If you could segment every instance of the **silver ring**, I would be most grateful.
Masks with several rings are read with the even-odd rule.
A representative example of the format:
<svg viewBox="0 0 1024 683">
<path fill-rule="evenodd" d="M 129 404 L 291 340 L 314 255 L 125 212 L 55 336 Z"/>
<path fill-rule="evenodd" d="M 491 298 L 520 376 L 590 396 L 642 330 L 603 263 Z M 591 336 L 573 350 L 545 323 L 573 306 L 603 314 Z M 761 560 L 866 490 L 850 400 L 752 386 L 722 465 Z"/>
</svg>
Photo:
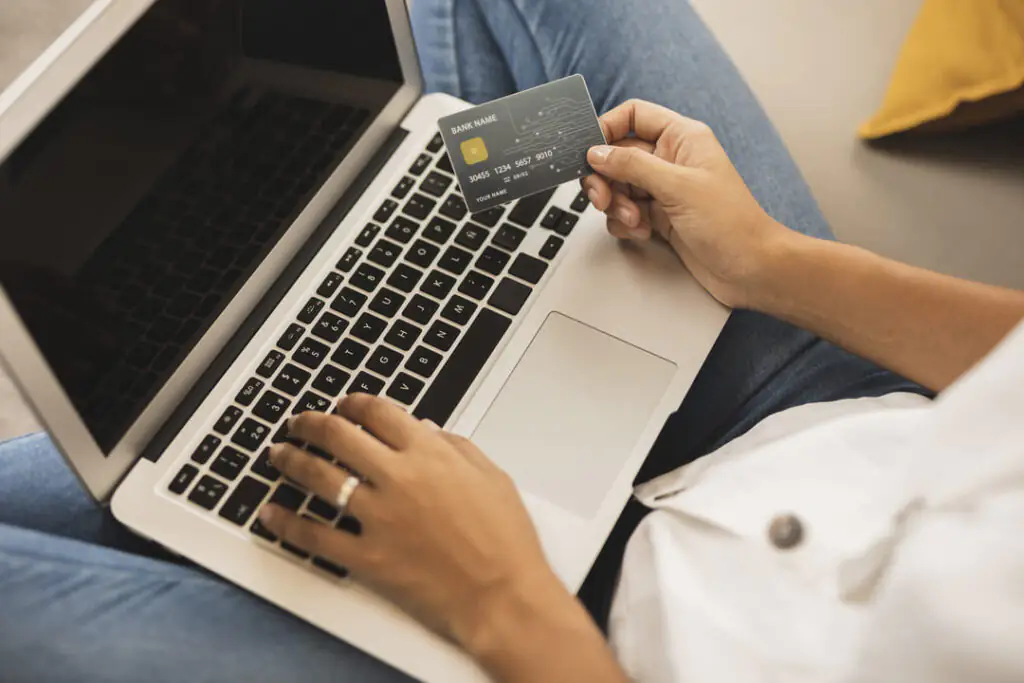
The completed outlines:
<svg viewBox="0 0 1024 683">
<path fill-rule="evenodd" d="M 339 515 L 343 517 L 346 514 L 352 495 L 362 482 L 358 476 L 350 475 L 343 484 L 336 498 L 336 507 L 339 511 Z"/>
</svg>

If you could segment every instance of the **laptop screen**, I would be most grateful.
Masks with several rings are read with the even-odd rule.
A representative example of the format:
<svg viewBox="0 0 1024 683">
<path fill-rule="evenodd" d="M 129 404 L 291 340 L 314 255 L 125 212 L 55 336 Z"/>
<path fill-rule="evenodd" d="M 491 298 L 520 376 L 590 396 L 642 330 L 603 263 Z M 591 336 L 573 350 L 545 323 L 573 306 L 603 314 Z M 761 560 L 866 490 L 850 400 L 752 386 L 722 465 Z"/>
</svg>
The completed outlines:
<svg viewBox="0 0 1024 683">
<path fill-rule="evenodd" d="M 101 449 L 108 455 L 124 434 L 400 86 L 402 77 L 385 1 L 293 0 L 159 0 L 0 166 L 0 282 Z"/>
</svg>

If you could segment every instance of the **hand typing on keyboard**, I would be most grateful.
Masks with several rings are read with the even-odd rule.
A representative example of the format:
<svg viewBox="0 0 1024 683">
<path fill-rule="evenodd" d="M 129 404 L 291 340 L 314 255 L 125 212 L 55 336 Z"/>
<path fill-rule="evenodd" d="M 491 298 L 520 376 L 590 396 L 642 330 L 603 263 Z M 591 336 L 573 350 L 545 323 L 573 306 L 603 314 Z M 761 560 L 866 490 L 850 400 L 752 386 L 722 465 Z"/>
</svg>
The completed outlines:
<svg viewBox="0 0 1024 683">
<path fill-rule="evenodd" d="M 546 563 L 537 536 L 512 480 L 466 439 L 441 431 L 432 423 L 418 420 L 390 402 L 363 394 L 352 394 L 341 402 L 336 416 L 308 411 L 292 419 L 289 435 L 336 457 L 342 465 L 363 474 L 367 480 L 353 492 L 346 510 L 362 522 L 358 535 L 304 519 L 278 505 L 265 505 L 260 521 L 285 542 L 350 569 L 354 577 L 397 603 L 415 617 L 485 661 L 494 647 L 514 647 L 504 639 L 507 629 L 515 630 L 514 622 L 525 628 L 539 620 L 595 638 L 594 647 L 604 647 L 581 607 L 557 579 Z M 271 450 L 271 461 L 280 472 L 326 501 L 335 501 L 350 475 L 344 469 L 294 446 L 280 443 Z"/>
</svg>

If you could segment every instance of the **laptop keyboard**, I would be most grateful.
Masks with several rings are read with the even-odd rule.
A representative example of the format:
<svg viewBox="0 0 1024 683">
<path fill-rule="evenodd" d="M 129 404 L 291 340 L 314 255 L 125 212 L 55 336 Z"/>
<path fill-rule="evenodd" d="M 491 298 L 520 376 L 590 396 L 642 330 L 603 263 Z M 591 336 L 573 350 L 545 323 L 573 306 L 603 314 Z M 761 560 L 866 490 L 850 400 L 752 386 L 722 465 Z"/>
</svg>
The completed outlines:
<svg viewBox="0 0 1024 683">
<path fill-rule="evenodd" d="M 269 444 L 289 440 L 284 418 L 305 411 L 331 411 L 344 394 L 359 392 L 387 396 L 419 418 L 445 424 L 508 332 L 588 204 L 582 191 L 567 210 L 549 205 L 554 189 L 525 198 L 510 208 L 500 207 L 469 216 L 439 134 L 433 138 L 379 208 L 281 332 L 276 343 L 237 390 L 233 403 L 216 418 L 209 432 L 167 486 L 170 492 L 234 524 L 248 529 L 256 537 L 334 577 L 345 578 L 347 570 L 278 540 L 256 520 L 256 511 L 268 500 L 320 523 L 359 533 L 358 519 L 340 517 L 335 507 L 286 482 L 269 462 Z M 535 254 L 521 248 L 529 231 L 543 230 L 548 235 Z M 330 454 L 310 448 L 313 454 L 332 461 Z"/>
</svg>

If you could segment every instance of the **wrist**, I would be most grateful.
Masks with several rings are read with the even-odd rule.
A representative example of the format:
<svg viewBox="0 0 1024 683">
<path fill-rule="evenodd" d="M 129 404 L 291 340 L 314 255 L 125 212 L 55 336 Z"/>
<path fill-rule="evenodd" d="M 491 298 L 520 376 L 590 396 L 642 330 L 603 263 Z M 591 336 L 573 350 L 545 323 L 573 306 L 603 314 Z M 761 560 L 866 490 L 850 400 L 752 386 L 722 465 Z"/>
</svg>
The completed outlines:
<svg viewBox="0 0 1024 683">
<path fill-rule="evenodd" d="M 813 262 L 813 252 L 825 242 L 795 231 L 769 218 L 770 224 L 763 232 L 763 243 L 742 287 L 744 303 L 742 307 L 777 317 L 784 316 L 785 301 L 789 300 L 792 287 L 804 278 L 804 264 Z"/>
</svg>

